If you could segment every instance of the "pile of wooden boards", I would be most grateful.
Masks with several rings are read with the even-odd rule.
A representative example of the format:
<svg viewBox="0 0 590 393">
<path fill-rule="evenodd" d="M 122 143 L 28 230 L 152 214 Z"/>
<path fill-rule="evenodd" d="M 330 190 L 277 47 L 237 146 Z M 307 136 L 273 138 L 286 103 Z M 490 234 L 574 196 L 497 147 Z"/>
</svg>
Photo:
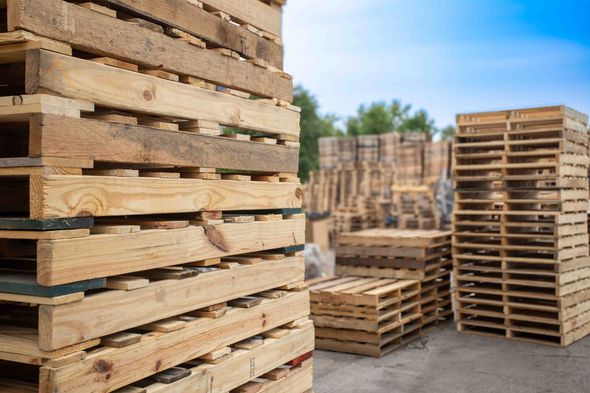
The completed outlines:
<svg viewBox="0 0 590 393">
<path fill-rule="evenodd" d="M 455 206 L 453 230 L 453 252 L 457 307 L 456 316 L 459 331 L 562 346 L 566 346 L 590 333 L 590 269 L 588 227 L 588 149 L 587 116 L 563 106 L 458 115 L 458 132 L 454 149 Z"/>
<path fill-rule="evenodd" d="M 334 137 L 320 138 L 320 170 L 310 172 L 309 180 L 305 188 L 305 212 L 316 215 L 331 213 L 334 219 L 332 238 L 336 243 L 338 235 L 343 232 L 378 227 L 394 226 L 398 228 L 439 229 L 441 222 L 436 201 L 439 196 L 446 201 L 447 195 L 439 195 L 440 182 L 448 182 L 450 170 L 450 143 L 446 141 L 434 142 L 429 141 L 426 133 L 415 133 L 393 133 L 378 135 L 366 135 L 353 138 L 342 138 Z"/>
<path fill-rule="evenodd" d="M 314 331 L 309 316 L 309 294 L 303 282 L 305 221 L 302 212 L 303 191 L 298 179 L 299 109 L 291 105 L 293 90 L 291 77 L 282 70 L 281 1 L 109 0 L 89 2 L 54 0 L 0 0 L 0 262 L 0 391 L 82 393 L 105 392 L 310 392 Z"/>
<path fill-rule="evenodd" d="M 336 274 L 340 277 L 319 279 L 308 282 L 311 291 L 312 317 L 316 325 L 316 344 L 318 348 L 376 356 L 382 356 L 424 333 L 441 322 L 452 318 L 451 289 L 451 232 L 437 231 L 382 229 L 372 229 L 358 232 L 341 234 L 336 252 Z"/>
</svg>

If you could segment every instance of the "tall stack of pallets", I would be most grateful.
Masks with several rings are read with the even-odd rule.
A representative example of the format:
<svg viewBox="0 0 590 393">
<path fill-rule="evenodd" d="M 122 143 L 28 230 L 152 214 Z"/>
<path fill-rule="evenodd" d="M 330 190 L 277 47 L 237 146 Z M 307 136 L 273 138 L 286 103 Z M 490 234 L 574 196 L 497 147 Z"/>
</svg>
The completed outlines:
<svg viewBox="0 0 590 393">
<path fill-rule="evenodd" d="M 588 154 L 587 116 L 563 106 L 458 115 L 458 131 L 454 148 L 455 208 L 453 228 L 453 254 L 456 283 L 457 319 L 459 331 L 565 346 L 590 333 L 590 261 L 588 255 Z"/>
<path fill-rule="evenodd" d="M 311 352 L 313 348 L 313 327 L 309 318 L 309 296 L 304 280 L 302 192 L 298 177 L 299 110 L 292 106 L 292 80 L 282 69 L 281 1 L 272 1 L 103 0 L 97 3 L 54 0 L 11 0 L 0 2 L 0 69 L 0 309 L 0 390 L 26 392 L 175 392 L 280 391 L 305 392 L 311 389 Z"/>
<path fill-rule="evenodd" d="M 376 356 L 381 356 L 420 336 L 442 322 L 452 319 L 451 284 L 451 232 L 431 230 L 370 229 L 358 232 L 341 234 L 336 251 L 336 277 L 309 281 L 312 305 L 311 310 L 316 327 L 316 342 L 318 348 Z"/>
</svg>

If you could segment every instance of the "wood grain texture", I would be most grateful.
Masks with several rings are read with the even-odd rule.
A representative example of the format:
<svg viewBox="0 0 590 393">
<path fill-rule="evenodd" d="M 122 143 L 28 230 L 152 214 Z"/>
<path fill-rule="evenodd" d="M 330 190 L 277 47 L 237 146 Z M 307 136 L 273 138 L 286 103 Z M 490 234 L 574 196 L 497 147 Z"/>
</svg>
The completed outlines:
<svg viewBox="0 0 590 393">
<path fill-rule="evenodd" d="M 280 74 L 244 61 L 240 61 L 212 50 L 204 49 L 159 33 L 60 0 L 15 0 L 10 3 L 9 22 L 9 30 L 24 29 L 51 38 L 69 43 L 75 48 L 101 56 L 115 57 L 133 63 L 148 67 L 158 68 L 175 73 L 197 77 L 224 86 L 244 90 L 257 95 L 292 101 L 293 85 L 291 80 L 285 78 Z"/>
<path fill-rule="evenodd" d="M 27 52 L 26 71 L 26 87 L 27 95 L 49 90 L 68 97 L 92 101 L 97 105 L 155 115 L 176 117 L 186 119 L 215 121 L 222 125 L 254 130 L 268 133 L 298 136 L 300 131 L 299 123 L 300 114 L 295 111 L 200 88 L 182 83 L 165 80 L 155 77 L 115 68 L 90 61 L 62 55 L 42 50 L 32 50 Z"/>
<path fill-rule="evenodd" d="M 257 28 L 268 32 L 280 37 L 282 33 L 282 13 L 278 10 L 271 7 L 258 0 L 234 0 L 230 1 L 224 0 L 202 0 L 203 3 L 228 14 L 240 21 L 251 25 Z"/>
<path fill-rule="evenodd" d="M 86 216 L 106 216 L 194 212 L 205 210 L 225 211 L 230 210 L 300 208 L 302 204 L 302 194 L 301 185 L 297 183 L 244 182 L 228 180 L 174 179 L 142 178 L 126 178 L 91 176 L 41 176 L 33 175 L 31 179 L 31 214 L 33 218 L 52 218 Z"/>
<path fill-rule="evenodd" d="M 179 166 L 220 168 L 267 172 L 287 172 L 294 173 L 298 171 L 298 148 L 276 145 L 270 145 L 211 136 L 197 133 L 167 131 L 149 127 L 49 115 L 34 115 L 30 120 L 31 129 L 39 143 L 33 147 L 32 153 L 43 156 L 126 163 L 172 165 Z"/>
<path fill-rule="evenodd" d="M 106 0 L 107 3 L 127 9 L 190 33 L 205 40 L 239 53 L 247 58 L 256 58 L 264 60 L 274 67 L 283 68 L 283 47 L 263 38 L 247 29 L 225 21 L 220 18 L 185 0 L 160 0 L 156 2 L 149 0 Z"/>
<path fill-rule="evenodd" d="M 152 283 L 147 287 L 129 291 L 119 291 L 115 290 L 87 296 L 81 301 L 55 307 L 47 306 L 39 306 L 40 330 L 39 347 L 46 350 L 55 349 L 81 342 L 191 311 L 221 302 L 303 280 L 304 279 L 304 257 L 290 257 L 280 261 L 269 261 L 261 264 L 205 273 L 194 277 L 181 280 L 165 280 Z M 133 309 L 133 318 L 129 318 L 129 311 Z"/>
<path fill-rule="evenodd" d="M 241 224 L 221 224 L 213 227 L 226 246 L 228 251 L 223 251 L 213 243 L 203 227 L 197 226 L 172 230 L 149 230 L 126 234 L 96 235 L 84 238 L 64 241 L 39 241 L 37 249 L 37 267 L 38 281 L 43 285 L 56 285 L 85 279 L 111 276 L 201 260 L 273 249 L 305 243 L 304 226 L 305 220 L 284 220 L 277 222 L 257 222 Z"/>
<path fill-rule="evenodd" d="M 279 339 L 266 339 L 261 345 L 250 350 L 235 350 L 230 358 L 216 365 L 205 364 L 192 368 L 190 376 L 171 385 L 158 384 L 149 386 L 149 393 L 170 393 L 181 392 L 204 393 L 225 393 L 251 380 L 253 376 L 258 377 L 312 350 L 314 346 L 314 335 L 312 326 L 308 325 L 300 329 L 294 329 L 289 331 L 287 336 Z M 255 364 L 254 370 L 250 367 Z"/>
<path fill-rule="evenodd" d="M 290 294 L 278 300 L 265 300 L 260 306 L 250 309 L 231 309 L 225 316 L 215 319 L 201 318 L 188 322 L 186 328 L 170 333 L 153 333 L 148 336 L 144 336 L 141 342 L 122 348 L 108 348 L 88 355 L 86 359 L 72 365 L 55 369 L 45 367 L 41 369 L 41 380 L 46 382 L 46 386 L 41 386 L 40 392 L 81 393 L 109 392 L 157 372 L 193 359 L 217 349 L 251 337 L 269 329 L 280 326 L 295 318 L 309 314 L 309 298 L 305 292 Z M 208 387 L 210 383 L 209 378 L 204 378 Z M 246 366 L 250 368 L 250 361 L 246 360 Z M 189 392 L 195 391 L 191 384 Z M 304 341 L 303 346 L 310 345 Z"/>
</svg>

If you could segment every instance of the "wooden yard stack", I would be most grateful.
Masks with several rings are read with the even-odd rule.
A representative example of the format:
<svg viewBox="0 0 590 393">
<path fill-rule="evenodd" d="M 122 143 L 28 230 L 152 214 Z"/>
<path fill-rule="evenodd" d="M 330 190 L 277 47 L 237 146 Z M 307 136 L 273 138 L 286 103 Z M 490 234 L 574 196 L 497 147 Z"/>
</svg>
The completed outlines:
<svg viewBox="0 0 590 393">
<path fill-rule="evenodd" d="M 86 393 L 101 392 L 310 392 L 314 332 L 309 317 L 309 294 L 304 284 L 302 188 L 297 177 L 299 148 L 299 109 L 291 105 L 293 89 L 291 77 L 283 71 L 281 25 L 283 1 L 109 0 L 90 2 L 51 0 L 0 0 L 0 123 L 0 373 L 0 392 Z"/>
<path fill-rule="evenodd" d="M 316 325 L 317 348 L 377 356 L 381 356 L 414 339 L 438 324 L 451 318 L 452 312 L 450 280 L 451 270 L 451 232 L 389 229 L 371 229 L 358 232 L 341 234 L 336 252 L 336 274 L 340 276 L 308 282 L 311 291 L 312 317 Z"/>
<path fill-rule="evenodd" d="M 305 190 L 305 212 L 320 215 L 331 213 L 334 221 L 332 237 L 335 242 L 339 233 L 377 227 L 394 226 L 399 228 L 440 229 L 441 221 L 436 203 L 437 197 L 437 186 L 442 182 L 448 182 L 450 169 L 450 143 L 446 141 L 430 142 L 426 134 L 421 132 L 413 133 L 393 133 L 378 135 L 365 135 L 354 138 L 342 138 L 332 137 L 320 138 L 319 144 L 320 162 L 320 171 L 310 171 L 309 181 Z"/>
<path fill-rule="evenodd" d="M 456 315 L 459 331 L 562 346 L 566 346 L 590 333 L 590 269 L 587 214 L 588 208 L 588 153 L 587 116 L 563 106 L 458 115 L 458 132 L 454 149 L 455 206 L 453 229 L 453 253 L 457 308 Z"/>
</svg>

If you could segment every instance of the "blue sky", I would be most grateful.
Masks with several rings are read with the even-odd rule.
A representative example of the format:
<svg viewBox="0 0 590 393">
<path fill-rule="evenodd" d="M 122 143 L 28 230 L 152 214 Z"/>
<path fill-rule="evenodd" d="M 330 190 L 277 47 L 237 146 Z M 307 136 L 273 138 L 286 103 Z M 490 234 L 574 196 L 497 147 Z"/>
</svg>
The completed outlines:
<svg viewBox="0 0 590 393">
<path fill-rule="evenodd" d="M 286 49 L 286 71 L 317 96 L 323 112 L 335 113 L 343 118 L 353 115 L 360 104 L 397 98 L 418 108 L 425 108 L 441 127 L 454 123 L 455 113 L 535 106 L 564 104 L 590 114 L 590 0 L 521 0 L 289 0 L 285 9 L 284 38 Z"/>
</svg>

